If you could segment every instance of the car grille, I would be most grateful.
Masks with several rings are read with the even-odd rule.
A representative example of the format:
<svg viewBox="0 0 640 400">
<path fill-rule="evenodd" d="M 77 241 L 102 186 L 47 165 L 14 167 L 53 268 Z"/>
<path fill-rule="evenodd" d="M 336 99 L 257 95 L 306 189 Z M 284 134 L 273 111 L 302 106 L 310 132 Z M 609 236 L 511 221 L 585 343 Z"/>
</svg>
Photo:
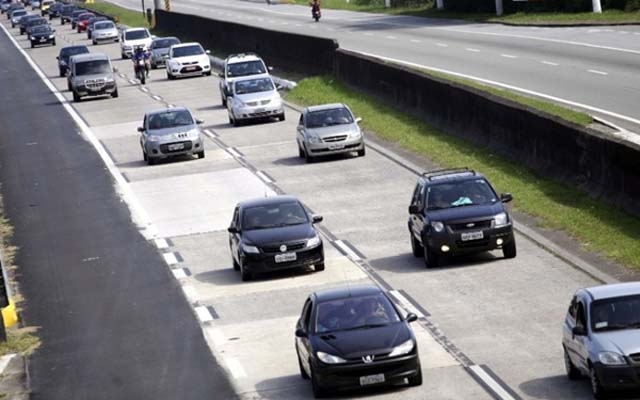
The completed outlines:
<svg viewBox="0 0 640 400">
<path fill-rule="evenodd" d="M 243 116 L 253 117 L 256 118 L 263 117 L 267 117 L 271 115 L 279 113 L 278 112 L 278 110 L 270 110 L 272 111 L 254 112 L 256 113 L 243 114 Z"/>
<path fill-rule="evenodd" d="M 94 90 L 99 90 L 103 89 L 106 85 L 106 79 L 102 78 L 100 79 L 96 79 L 86 80 L 85 79 L 84 84 L 87 89 Z"/>
<path fill-rule="evenodd" d="M 254 106 L 265 105 L 269 104 L 271 100 L 269 99 L 265 100 L 248 102 L 246 104 L 249 106 Z"/>
<path fill-rule="evenodd" d="M 634 362 L 639 363 L 640 363 L 640 353 L 636 353 L 634 354 L 630 354 L 629 356 Z"/>
<path fill-rule="evenodd" d="M 486 247 L 490 244 L 488 239 L 482 239 L 480 240 L 476 240 L 464 241 L 458 240 L 457 239 L 456 244 L 458 248 L 471 248 L 482 247 Z"/>
<path fill-rule="evenodd" d="M 170 153 L 177 152 L 188 151 L 192 149 L 192 142 L 190 141 L 181 141 L 183 142 L 179 142 L 167 143 L 160 146 L 160 149 L 162 153 Z M 169 150 L 169 146 L 172 145 L 176 144 L 180 144 L 181 143 L 183 144 L 183 148 L 179 149 L 171 150 Z"/>
<path fill-rule="evenodd" d="M 335 136 L 330 136 L 322 138 L 323 142 L 336 142 L 343 141 L 347 139 L 347 135 L 333 135 Z"/>
<path fill-rule="evenodd" d="M 490 220 L 478 221 L 471 221 L 460 223 L 448 224 L 452 231 L 456 232 L 459 231 L 476 230 L 484 228 L 490 228 L 492 224 L 493 220 L 489 219 Z M 473 226 L 468 226 L 469 224 L 473 224 Z"/>
<path fill-rule="evenodd" d="M 184 65 L 183 63 L 183 68 L 181 68 L 180 72 L 183 73 L 191 73 L 200 72 L 203 70 L 201 66 L 197 65 L 190 65 L 185 63 Z M 197 64 L 197 62 L 194 62 L 190 64 Z"/>
<path fill-rule="evenodd" d="M 265 253 L 281 253 L 280 246 L 283 244 L 277 244 L 273 245 L 261 246 L 260 249 Z M 299 250 L 304 248 L 306 244 L 306 242 L 298 242 L 294 243 L 286 243 L 287 248 L 286 252 Z"/>
</svg>

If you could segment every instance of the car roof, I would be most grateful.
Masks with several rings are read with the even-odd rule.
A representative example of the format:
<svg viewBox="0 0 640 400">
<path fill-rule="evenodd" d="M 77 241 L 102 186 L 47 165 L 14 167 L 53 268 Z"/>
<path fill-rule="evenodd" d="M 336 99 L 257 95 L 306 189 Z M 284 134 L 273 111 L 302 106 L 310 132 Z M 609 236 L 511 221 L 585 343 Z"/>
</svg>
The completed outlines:
<svg viewBox="0 0 640 400">
<path fill-rule="evenodd" d="M 353 286 L 349 285 L 335 288 L 325 289 L 317 291 L 312 294 L 319 302 L 337 300 L 349 297 L 358 297 L 383 293 L 383 292 L 378 286 L 372 285 L 355 285 Z"/>
<path fill-rule="evenodd" d="M 172 45 L 172 49 L 173 48 L 187 47 L 197 45 L 201 47 L 202 47 L 200 43 L 198 42 L 187 42 L 185 43 L 181 43 Z"/>
<path fill-rule="evenodd" d="M 346 108 L 345 104 L 341 103 L 329 103 L 331 104 L 326 104 L 311 106 L 305 108 L 305 111 L 309 112 L 313 112 L 326 110 L 340 108 Z"/>
<path fill-rule="evenodd" d="M 226 58 L 226 62 L 229 64 L 244 62 L 251 61 L 260 61 L 263 59 L 254 53 L 240 53 L 238 54 L 234 54 L 230 55 Z"/>
<path fill-rule="evenodd" d="M 157 109 L 155 110 L 146 112 L 146 115 L 152 115 L 164 113 L 172 111 L 181 111 L 185 110 L 190 112 L 189 108 L 183 107 L 170 107 L 168 108 Z"/>
<path fill-rule="evenodd" d="M 70 46 L 65 46 L 60 49 L 61 53 L 63 51 L 61 50 L 76 48 L 83 48 L 89 51 L 88 47 L 85 45 L 68 45 Z"/>
<path fill-rule="evenodd" d="M 640 295 L 640 280 L 635 282 L 630 282 L 601 285 L 583 289 L 592 297 L 593 300 L 621 297 L 632 295 Z"/>
<path fill-rule="evenodd" d="M 279 196 L 264 197 L 245 200 L 238 203 L 239 208 L 245 208 L 258 206 L 279 204 L 294 201 L 299 202 L 299 199 L 294 196 L 288 195 L 277 195 Z"/>
<path fill-rule="evenodd" d="M 466 167 L 461 168 L 456 168 L 446 169 L 427 171 L 422 174 L 420 179 L 429 183 L 436 183 L 458 181 L 475 180 L 473 179 L 481 178 L 486 179 L 483 175 Z"/>
<path fill-rule="evenodd" d="M 147 29 L 143 27 L 138 27 L 134 28 L 129 28 L 123 31 L 126 33 L 126 32 L 141 31 L 147 31 Z"/>
<path fill-rule="evenodd" d="M 106 54 L 102 53 L 82 53 L 84 54 L 73 55 L 74 62 L 90 61 L 97 60 L 109 60 L 109 58 Z"/>
<path fill-rule="evenodd" d="M 157 37 L 152 40 L 152 42 L 164 40 L 171 39 L 179 40 L 180 39 L 174 36 L 164 36 L 162 37 Z"/>
</svg>

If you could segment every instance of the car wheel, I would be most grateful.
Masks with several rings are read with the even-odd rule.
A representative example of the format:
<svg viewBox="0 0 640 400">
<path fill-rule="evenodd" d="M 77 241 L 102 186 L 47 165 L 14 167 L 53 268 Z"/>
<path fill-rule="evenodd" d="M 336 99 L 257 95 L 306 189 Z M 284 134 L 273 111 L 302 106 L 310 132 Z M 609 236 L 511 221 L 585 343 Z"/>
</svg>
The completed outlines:
<svg viewBox="0 0 640 400">
<path fill-rule="evenodd" d="M 421 369 L 419 364 L 418 366 L 418 372 L 415 376 L 411 377 L 408 378 L 408 382 L 409 386 L 418 386 L 422 385 L 423 380 L 422 378 L 422 374 Z"/>
<path fill-rule="evenodd" d="M 95 45 L 97 45 L 97 42 L 94 40 L 92 40 L 92 44 Z"/>
<path fill-rule="evenodd" d="M 147 158 L 146 160 L 148 165 L 151 166 L 155 164 L 156 164 L 156 162 L 155 158 L 151 157 L 150 158 L 147 154 Z"/>
<path fill-rule="evenodd" d="M 307 163 L 313 163 L 314 161 L 313 157 L 311 156 L 310 156 L 309 152 L 305 147 L 304 152 L 304 156 L 306 164 Z"/>
<path fill-rule="evenodd" d="M 222 106 L 225 107 L 227 106 L 227 102 L 225 98 L 223 96 L 221 99 Z"/>
<path fill-rule="evenodd" d="M 118 90 L 116 89 L 111 95 L 112 98 L 118 98 L 119 96 Z"/>
<path fill-rule="evenodd" d="M 325 269 L 325 264 L 324 262 L 320 262 L 320 263 L 314 265 L 314 268 L 316 272 L 324 271 Z"/>
<path fill-rule="evenodd" d="M 73 98 L 74 102 L 80 102 L 81 100 L 81 98 L 77 92 L 73 91 Z"/>
<path fill-rule="evenodd" d="M 150 65 L 151 69 L 157 69 L 157 65 L 155 63 L 151 62 Z"/>
<path fill-rule="evenodd" d="M 233 268 L 234 270 L 238 271 L 240 270 L 240 266 L 238 262 L 236 261 L 235 257 L 232 256 L 232 260 Z"/>
<path fill-rule="evenodd" d="M 360 157 L 361 157 L 365 156 L 366 152 L 366 147 L 365 149 L 364 144 L 362 149 L 357 151 L 357 155 Z"/>
<path fill-rule="evenodd" d="M 61 21 L 61 25 L 65 25 L 65 21 L 63 18 Z"/>
<path fill-rule="evenodd" d="M 171 74 L 172 73 L 167 72 L 167 78 L 170 80 L 174 80 L 175 78 L 176 77 Z"/>
<path fill-rule="evenodd" d="M 307 380 L 309 379 L 309 376 L 306 371 L 305 371 L 301 362 L 299 354 L 297 354 L 298 361 L 299 365 L 300 374 L 302 378 L 302 379 Z M 296 348 L 296 353 L 298 353 L 297 349 Z"/>
<path fill-rule="evenodd" d="M 35 44 L 32 42 L 31 41 L 30 47 L 33 48 L 35 47 Z"/>
<path fill-rule="evenodd" d="M 278 116 L 278 120 L 280 121 L 284 121 L 285 119 L 285 115 L 283 112 L 282 114 Z"/>
<path fill-rule="evenodd" d="M 247 271 L 246 270 L 243 266 L 241 262 L 240 264 L 240 268 L 241 280 L 244 282 L 250 281 L 252 277 L 252 276 L 251 272 Z"/>
<path fill-rule="evenodd" d="M 566 348 L 563 348 L 564 354 L 564 359 L 566 374 L 567 372 L 567 377 L 571 380 L 576 380 L 580 378 L 581 374 L 577 367 L 575 367 L 575 366 L 571 360 L 567 351 Z"/>
<path fill-rule="evenodd" d="M 12 28 L 15 28 L 15 24 L 12 23 L 11 27 L 12 25 Z"/>
<path fill-rule="evenodd" d="M 602 386 L 594 368 L 590 365 L 589 374 L 593 397 L 598 400 L 606 398 L 606 394 L 604 389 Z"/>
<path fill-rule="evenodd" d="M 233 126 L 234 122 L 234 121 L 231 115 L 232 114 L 228 114 L 229 125 L 230 124 L 232 124 Z"/>
<path fill-rule="evenodd" d="M 424 255 L 424 250 L 422 244 L 418 242 L 414 235 L 410 231 L 411 244 L 413 255 L 417 258 L 423 257 Z"/>
<path fill-rule="evenodd" d="M 310 377 L 312 385 L 312 390 L 315 398 L 324 398 L 327 394 L 325 389 L 319 385 L 315 374 L 313 370 L 313 368 L 311 368 L 311 377 Z"/>
<path fill-rule="evenodd" d="M 439 266 L 439 262 L 438 255 L 430 249 L 427 244 L 427 246 L 423 246 L 424 259 L 426 268 L 436 268 Z"/>
<path fill-rule="evenodd" d="M 64 77 L 65 75 L 65 71 L 61 69 L 59 71 L 59 75 L 60 77 Z"/>
<path fill-rule="evenodd" d="M 305 157 L 305 153 L 304 152 L 300 146 L 298 146 L 299 155 L 298 153 L 299 158 L 303 158 Z"/>
<path fill-rule="evenodd" d="M 515 237 L 513 237 L 511 241 L 507 244 L 503 246 L 503 253 L 504 257 L 508 259 L 515 258 L 517 254 L 516 244 Z"/>
<path fill-rule="evenodd" d="M 236 127 L 238 127 L 242 125 L 242 122 L 239 120 L 234 118 L 233 121 L 233 125 Z"/>
<path fill-rule="evenodd" d="M 201 159 L 205 158 L 205 152 L 204 150 L 199 152 L 198 151 L 197 155 L 199 159 Z"/>
<path fill-rule="evenodd" d="M 204 73 L 204 75 L 209 76 L 213 75 L 212 74 L 211 70 L 208 70 L 210 71 Z"/>
<path fill-rule="evenodd" d="M 55 46 L 56 46 L 56 42 L 57 41 L 53 40 L 52 45 Z"/>
<path fill-rule="evenodd" d="M 72 91 L 72 89 L 71 85 L 69 81 L 67 81 L 67 87 L 68 91 Z"/>
</svg>

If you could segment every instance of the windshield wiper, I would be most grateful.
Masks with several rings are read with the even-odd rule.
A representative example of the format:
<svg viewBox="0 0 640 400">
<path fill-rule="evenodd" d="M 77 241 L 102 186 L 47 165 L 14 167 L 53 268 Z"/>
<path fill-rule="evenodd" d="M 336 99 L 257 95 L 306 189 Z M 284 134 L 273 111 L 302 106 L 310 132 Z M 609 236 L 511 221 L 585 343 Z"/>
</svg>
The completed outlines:
<svg viewBox="0 0 640 400">
<path fill-rule="evenodd" d="M 357 330 L 362 329 L 367 329 L 381 327 L 389 325 L 389 323 L 381 323 L 377 324 L 369 324 L 361 325 L 349 328 L 343 329 L 343 331 Z"/>
</svg>

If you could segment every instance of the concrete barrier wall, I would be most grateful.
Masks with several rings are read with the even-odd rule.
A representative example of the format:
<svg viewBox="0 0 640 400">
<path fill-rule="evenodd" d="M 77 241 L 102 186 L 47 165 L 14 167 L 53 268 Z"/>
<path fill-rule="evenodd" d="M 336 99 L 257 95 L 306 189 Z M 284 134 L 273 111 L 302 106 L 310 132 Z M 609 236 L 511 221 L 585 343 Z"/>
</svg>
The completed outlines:
<svg viewBox="0 0 640 400">
<path fill-rule="evenodd" d="M 258 54 L 270 65 L 277 65 L 289 71 L 311 72 L 315 74 L 332 72 L 333 68 L 335 49 L 339 46 L 335 40 L 268 30 L 235 23 L 221 21 L 185 14 L 155 10 L 156 28 L 179 37 L 183 40 L 191 40 L 200 42 L 204 47 L 213 51 L 218 50 L 229 53 L 254 52 Z"/>
<path fill-rule="evenodd" d="M 339 48 L 336 52 L 335 73 L 338 79 L 353 87 L 363 90 L 394 105 L 400 109 L 409 111 L 445 132 L 471 141 L 476 144 L 487 147 L 546 176 L 550 175 L 595 194 L 612 200 L 634 214 L 639 215 L 640 193 L 640 147 L 624 142 L 619 142 L 596 131 L 576 125 L 507 100 L 453 83 L 440 80 L 402 66 L 391 65 L 380 60 Z"/>
</svg>

